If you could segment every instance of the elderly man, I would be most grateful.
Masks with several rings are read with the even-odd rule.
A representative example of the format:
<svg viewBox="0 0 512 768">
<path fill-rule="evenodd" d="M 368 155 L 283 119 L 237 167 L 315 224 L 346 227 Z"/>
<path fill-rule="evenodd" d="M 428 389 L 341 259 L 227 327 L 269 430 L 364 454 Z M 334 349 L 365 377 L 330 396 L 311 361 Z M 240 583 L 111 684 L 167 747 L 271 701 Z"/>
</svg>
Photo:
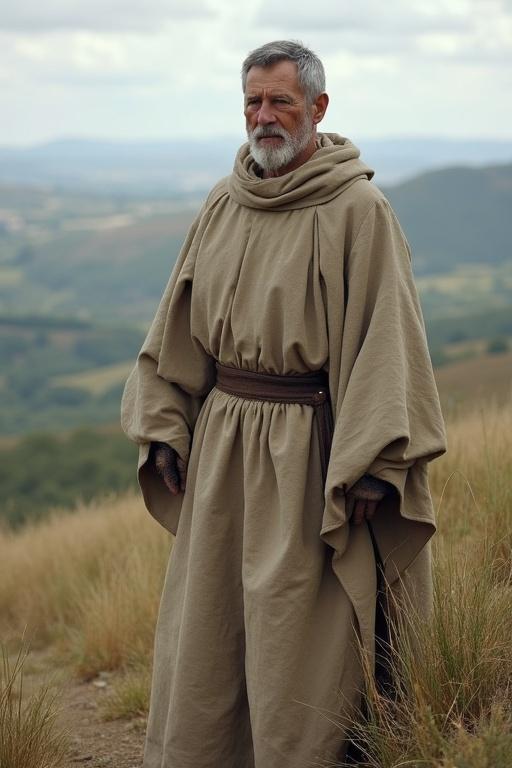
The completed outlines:
<svg viewBox="0 0 512 768">
<path fill-rule="evenodd" d="M 435 530 L 426 463 L 444 451 L 444 432 L 406 240 L 386 199 L 370 181 L 373 172 L 360 161 L 358 148 L 340 135 L 316 133 L 328 106 L 323 67 L 316 55 L 298 43 L 278 40 L 253 51 L 243 63 L 242 75 L 248 143 L 239 149 L 232 174 L 214 187 L 190 230 L 123 396 L 122 421 L 126 433 L 140 445 L 139 480 L 149 512 L 176 536 L 163 591 L 156 634 L 153 680 L 144 768 L 304 768 L 345 757 L 347 721 L 358 704 L 363 681 L 361 651 L 375 657 L 376 562 L 382 562 L 388 584 L 405 584 L 420 610 L 428 610 L 430 589 L 428 541 Z"/>
</svg>

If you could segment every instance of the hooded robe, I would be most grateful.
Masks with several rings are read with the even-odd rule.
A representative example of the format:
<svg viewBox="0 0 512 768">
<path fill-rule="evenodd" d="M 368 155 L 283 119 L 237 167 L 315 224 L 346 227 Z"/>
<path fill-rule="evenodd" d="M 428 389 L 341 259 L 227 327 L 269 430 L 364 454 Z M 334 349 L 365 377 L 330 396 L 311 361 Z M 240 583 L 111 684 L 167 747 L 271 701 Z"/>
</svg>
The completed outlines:
<svg viewBox="0 0 512 768">
<path fill-rule="evenodd" d="M 363 677 L 356 644 L 375 654 L 376 557 L 367 525 L 352 525 L 345 512 L 346 492 L 365 472 L 392 484 L 396 491 L 380 503 L 372 526 L 390 585 L 405 584 L 419 611 L 428 611 L 432 594 L 428 542 L 436 527 L 427 478 L 427 462 L 445 451 L 444 428 L 406 239 L 387 200 L 370 180 L 374 174 L 359 158 L 359 150 L 348 140 L 335 134 L 319 134 L 316 153 L 298 169 L 277 178 L 261 179 L 246 143 L 238 152 L 233 173 L 213 188 L 190 230 L 123 395 L 122 424 L 126 434 L 140 445 L 138 476 L 147 509 L 175 538 L 162 595 L 156 634 L 152 690 L 144 766 L 148 768 L 303 768 L 345 755 L 345 718 L 357 704 Z M 252 400 L 225 393 L 215 388 L 215 362 L 262 373 L 299 374 L 318 369 L 327 370 L 334 428 L 326 480 L 322 478 L 317 426 L 312 406 Z M 189 465 L 185 492 L 173 497 L 147 459 L 151 440 L 168 443 Z"/>
</svg>

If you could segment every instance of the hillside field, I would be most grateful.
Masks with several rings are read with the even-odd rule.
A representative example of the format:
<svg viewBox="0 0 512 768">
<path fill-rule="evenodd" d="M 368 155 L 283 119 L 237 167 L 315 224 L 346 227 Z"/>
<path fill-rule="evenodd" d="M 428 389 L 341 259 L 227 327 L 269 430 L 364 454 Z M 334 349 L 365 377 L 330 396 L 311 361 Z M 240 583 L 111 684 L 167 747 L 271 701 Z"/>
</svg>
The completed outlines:
<svg viewBox="0 0 512 768">
<path fill-rule="evenodd" d="M 53 432 L 114 422 L 118 417 L 120 396 L 126 375 L 142 343 L 187 232 L 204 196 L 200 193 L 165 194 L 127 185 L 125 194 L 87 186 L 71 189 L 10 184 L 0 184 L 0 433 L 3 437 L 44 431 Z M 412 261 L 422 302 L 433 363 L 437 368 L 465 358 L 512 349 L 512 219 L 508 214 L 512 199 L 512 164 L 479 168 L 452 167 L 426 172 L 384 190 L 397 213 L 412 250 Z M 123 149 L 117 161 L 130 159 Z"/>
<path fill-rule="evenodd" d="M 0 313 L 69 316 L 100 322 L 120 320 L 144 327 L 150 321 L 182 243 L 206 193 L 173 195 L 144 194 L 128 188 L 125 195 L 94 192 L 85 187 L 82 191 L 0 184 Z M 453 167 L 427 172 L 384 190 L 397 214 L 412 249 L 414 270 L 420 281 L 427 317 L 451 316 L 507 306 L 512 304 L 511 241 L 512 163 L 482 168 Z"/>
<path fill-rule="evenodd" d="M 116 363 L 56 378 L 54 391 L 68 397 L 68 404 L 60 406 L 57 420 L 43 422 L 47 429 L 34 434 L 14 436 L 3 436 L 0 441 L 0 521 L 15 527 L 32 520 L 44 518 L 51 509 L 73 506 L 74 502 L 83 503 L 110 493 L 136 487 L 136 446 L 126 439 L 119 425 L 119 401 L 124 381 L 132 364 Z M 506 404 L 512 397 L 512 351 L 499 354 L 487 354 L 481 349 L 478 356 L 458 359 L 435 370 L 444 415 L 449 419 L 480 410 L 482 403 Z M 76 389 L 77 393 L 86 392 L 88 407 L 95 410 L 87 427 L 74 428 L 73 422 L 66 428 L 66 413 L 78 420 L 85 412 L 75 405 L 71 396 Z M 46 411 L 46 416 L 51 417 L 51 411 Z M 11 408 L 11 417 L 17 413 Z"/>
</svg>

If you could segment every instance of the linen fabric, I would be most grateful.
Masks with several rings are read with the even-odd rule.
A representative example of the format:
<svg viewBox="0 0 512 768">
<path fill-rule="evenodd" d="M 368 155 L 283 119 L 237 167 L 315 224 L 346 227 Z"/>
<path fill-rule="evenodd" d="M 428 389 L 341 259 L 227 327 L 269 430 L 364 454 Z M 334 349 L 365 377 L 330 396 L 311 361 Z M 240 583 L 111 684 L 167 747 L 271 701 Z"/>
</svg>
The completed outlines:
<svg viewBox="0 0 512 768">
<path fill-rule="evenodd" d="M 153 680 L 144 767 L 151 768 L 299 768 L 344 756 L 346 718 L 357 704 L 362 680 L 357 643 L 374 655 L 376 587 L 375 559 L 367 525 L 352 526 L 345 510 L 346 491 L 366 472 L 389 482 L 397 489 L 380 504 L 373 525 L 389 584 L 406 585 L 419 611 L 428 611 L 431 597 L 428 542 L 436 527 L 427 478 L 427 462 L 445 451 L 445 435 L 419 303 L 412 277 L 409 246 L 388 201 L 371 181 L 373 173 L 359 158 L 359 151 L 346 137 L 319 133 L 318 149 L 303 166 L 281 177 L 261 179 L 246 143 L 238 152 L 233 173 L 214 187 L 190 230 L 123 395 L 122 426 L 140 446 L 138 477 L 148 511 L 176 536 L 163 589 L 156 635 Z M 326 480 L 322 482 L 317 428 L 312 406 L 251 400 L 222 392 L 215 387 L 215 360 L 225 365 L 258 372 L 295 375 L 323 368 L 328 374 L 334 429 Z M 173 497 L 147 460 L 151 441 L 167 442 L 189 463 L 186 492 Z"/>
</svg>

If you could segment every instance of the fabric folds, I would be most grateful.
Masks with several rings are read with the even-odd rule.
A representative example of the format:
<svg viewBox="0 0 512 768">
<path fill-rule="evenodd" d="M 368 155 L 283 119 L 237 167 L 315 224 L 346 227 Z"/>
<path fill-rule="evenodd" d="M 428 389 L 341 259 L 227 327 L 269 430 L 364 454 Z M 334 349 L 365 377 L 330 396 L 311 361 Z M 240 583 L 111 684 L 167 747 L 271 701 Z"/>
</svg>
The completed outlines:
<svg viewBox="0 0 512 768">
<path fill-rule="evenodd" d="M 364 646 L 373 654 L 375 602 L 375 563 L 368 528 L 352 526 L 345 513 L 346 491 L 366 472 L 391 482 L 397 492 L 381 504 L 373 527 L 390 584 L 410 573 L 415 593 L 422 596 L 422 608 L 429 609 L 428 541 L 436 528 L 427 479 L 427 463 L 445 450 L 445 434 L 416 290 L 413 282 L 409 246 L 388 201 L 370 181 L 374 173 L 359 159 L 359 151 L 349 140 L 335 134 L 319 134 L 319 148 L 307 163 L 282 177 L 261 180 L 246 144 L 238 152 L 233 173 L 213 188 L 182 249 L 136 365 L 127 382 L 122 405 L 122 425 L 128 435 L 140 445 L 139 480 L 148 509 L 170 532 L 178 533 L 183 495 L 172 497 L 146 463 L 151 440 L 167 442 L 186 460 L 190 454 L 195 425 L 210 401 L 215 379 L 214 362 L 272 374 L 302 373 L 323 368 L 328 372 L 334 431 L 318 535 L 332 550 L 332 568 L 353 605 Z M 306 468 L 289 455 L 290 471 L 302 476 Z M 187 494 L 201 478 L 189 474 Z"/>
</svg>

